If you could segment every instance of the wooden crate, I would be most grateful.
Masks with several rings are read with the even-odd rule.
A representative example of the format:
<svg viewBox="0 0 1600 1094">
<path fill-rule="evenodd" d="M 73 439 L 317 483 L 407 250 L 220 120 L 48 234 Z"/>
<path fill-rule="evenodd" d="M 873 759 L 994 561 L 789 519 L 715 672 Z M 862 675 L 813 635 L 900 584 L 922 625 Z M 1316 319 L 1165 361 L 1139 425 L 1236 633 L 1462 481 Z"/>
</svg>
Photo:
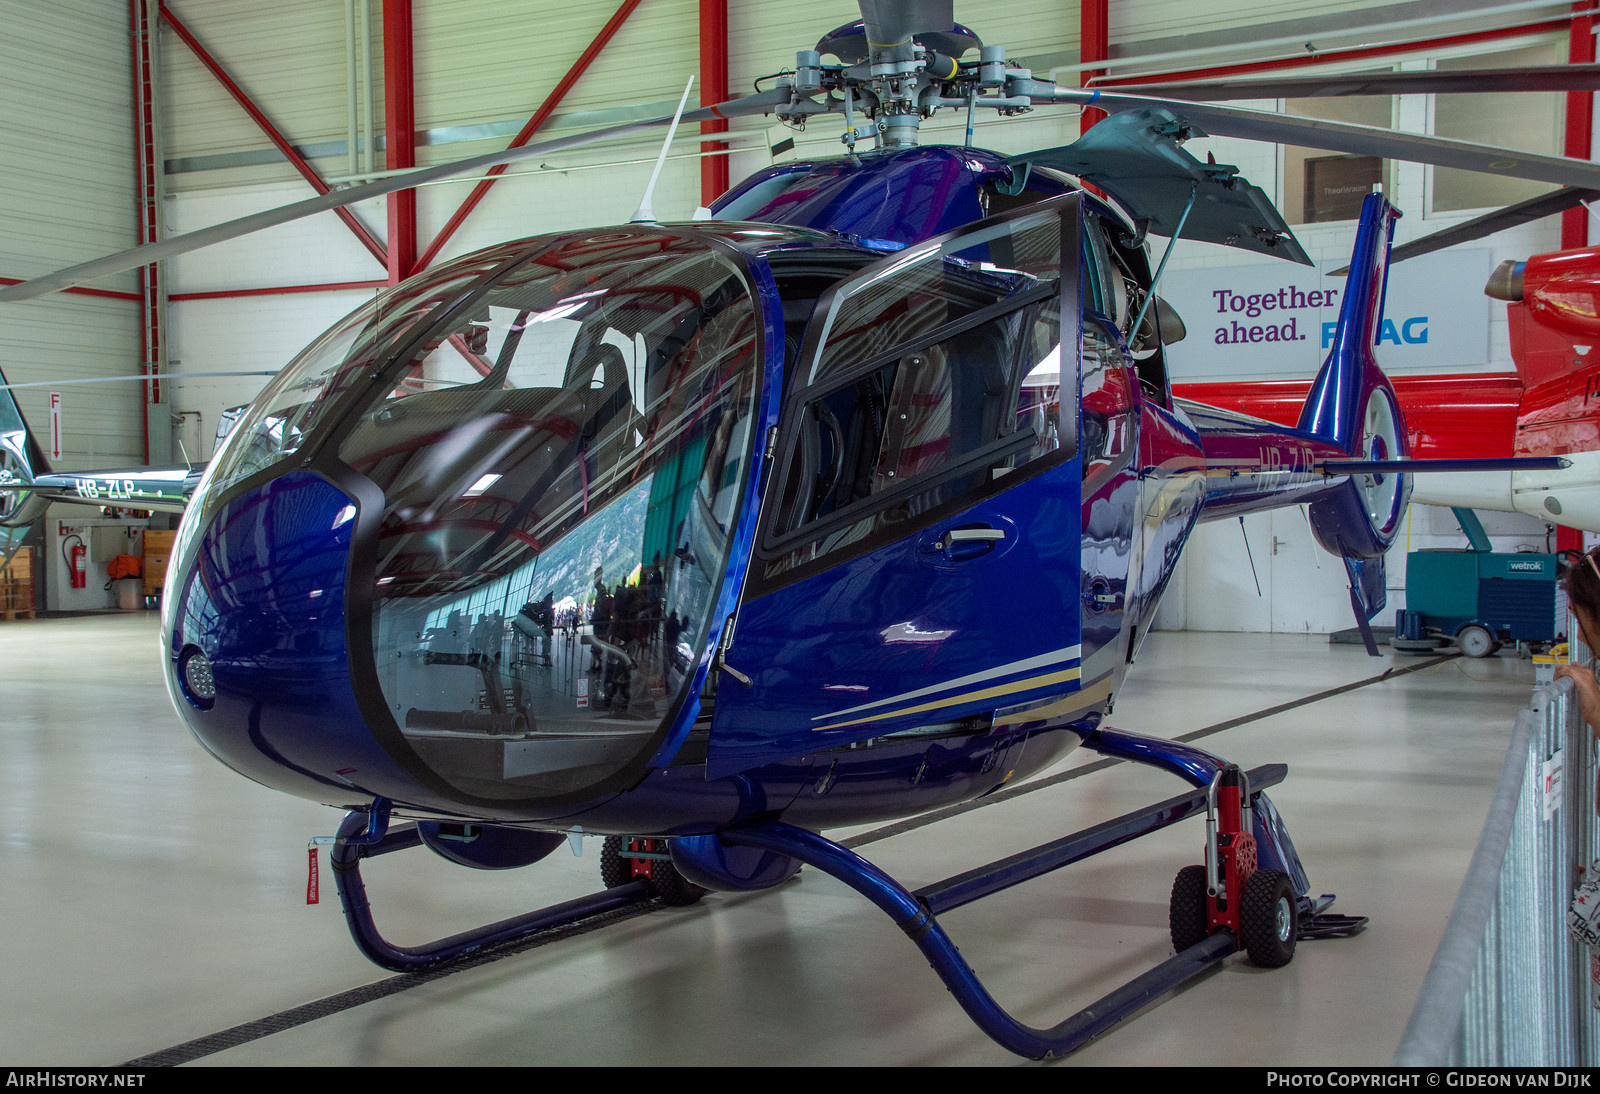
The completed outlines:
<svg viewBox="0 0 1600 1094">
<path fill-rule="evenodd" d="M 0 573 L 0 619 L 33 618 L 35 606 L 33 569 L 34 563 L 34 548 L 21 548 Z"/>
<path fill-rule="evenodd" d="M 172 530 L 146 529 L 143 536 L 143 592 L 146 597 L 161 595 L 176 533 Z"/>
</svg>

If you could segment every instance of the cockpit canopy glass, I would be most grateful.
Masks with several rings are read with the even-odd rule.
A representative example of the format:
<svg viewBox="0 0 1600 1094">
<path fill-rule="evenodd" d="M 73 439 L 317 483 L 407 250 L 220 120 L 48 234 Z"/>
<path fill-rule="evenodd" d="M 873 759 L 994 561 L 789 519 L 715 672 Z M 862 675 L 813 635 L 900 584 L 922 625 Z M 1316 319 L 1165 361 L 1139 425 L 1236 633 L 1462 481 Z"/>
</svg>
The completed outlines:
<svg viewBox="0 0 1600 1094">
<path fill-rule="evenodd" d="M 528 246 L 524 242 L 497 247 L 445 265 L 426 277 L 416 279 L 378 295 L 333 326 L 297 356 L 269 383 L 227 435 L 212 461 L 208 491 L 213 497 L 233 484 L 298 452 L 316 427 L 326 421 L 348 391 L 371 383 L 370 370 L 381 366 L 413 333 L 418 321 L 469 292 L 488 275 Z"/>
<path fill-rule="evenodd" d="M 1061 277 L 1064 249 L 1060 202 L 1036 210 L 1017 212 L 905 250 L 841 282 L 815 316 L 797 370 L 796 408 L 786 411 L 782 489 L 763 547 L 768 556 L 763 576 L 771 580 L 897 534 L 905 534 L 965 499 L 969 502 L 1034 460 L 1070 458 L 1074 445 L 1072 408 L 1061 409 Z"/>
<path fill-rule="evenodd" d="M 490 800 L 525 800 L 584 791 L 653 752 L 696 673 L 750 468 L 764 326 L 740 265 L 699 239 L 632 227 L 556 238 L 500 271 L 487 286 L 418 325 L 417 336 L 340 428 L 338 459 L 377 485 L 385 496 L 371 593 L 375 662 L 385 704 L 410 752 L 456 789 Z"/>
</svg>

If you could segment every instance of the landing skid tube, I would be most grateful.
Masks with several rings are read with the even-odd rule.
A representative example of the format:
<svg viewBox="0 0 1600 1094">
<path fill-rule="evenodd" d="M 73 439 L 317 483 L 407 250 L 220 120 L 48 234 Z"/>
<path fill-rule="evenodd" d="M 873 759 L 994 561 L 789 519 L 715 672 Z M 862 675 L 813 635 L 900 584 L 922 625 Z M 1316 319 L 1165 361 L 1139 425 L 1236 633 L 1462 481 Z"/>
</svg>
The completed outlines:
<svg viewBox="0 0 1600 1094">
<path fill-rule="evenodd" d="M 572 925 L 599 915 L 641 903 L 651 898 L 646 884 L 638 880 L 588 896 L 513 917 L 416 947 L 396 945 L 384 939 L 375 924 L 360 871 L 361 859 L 421 845 L 421 838 L 414 824 L 388 829 L 386 813 L 349 813 L 341 825 L 330 854 L 331 866 L 347 923 L 358 949 L 375 964 L 395 972 L 419 972 L 489 947 L 507 944 L 543 931 Z"/>
<path fill-rule="evenodd" d="M 1068 1055 L 1239 949 L 1239 941 L 1226 929 L 1212 934 L 1047 1030 L 1030 1027 L 1015 1019 L 993 999 L 937 920 L 937 916 L 1205 811 L 1207 791 L 1198 789 L 912 892 L 874 865 L 818 834 L 777 822 L 720 832 L 721 841 L 788 855 L 845 882 L 891 917 L 915 944 L 974 1023 L 1000 1045 L 1020 1055 L 1036 1059 Z M 1333 897 L 1306 898 L 1305 874 L 1272 804 L 1259 791 L 1284 780 L 1286 765 L 1267 765 L 1248 773 L 1262 867 L 1281 870 L 1293 881 L 1301 911 L 1301 938 L 1353 933 L 1364 925 L 1365 918 L 1323 915 Z M 1167 741 L 1104 729 L 1084 742 L 1095 750 L 1161 767 L 1205 788 L 1223 763 L 1205 752 Z"/>
</svg>

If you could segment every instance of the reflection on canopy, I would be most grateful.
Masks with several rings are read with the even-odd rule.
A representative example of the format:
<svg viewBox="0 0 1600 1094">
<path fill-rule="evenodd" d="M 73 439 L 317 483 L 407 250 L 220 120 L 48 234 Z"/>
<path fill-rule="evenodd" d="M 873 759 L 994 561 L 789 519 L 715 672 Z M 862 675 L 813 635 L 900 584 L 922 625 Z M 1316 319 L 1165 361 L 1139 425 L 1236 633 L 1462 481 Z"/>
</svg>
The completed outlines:
<svg viewBox="0 0 1600 1094">
<path fill-rule="evenodd" d="M 371 398 L 348 421 L 337 449 L 341 460 L 382 488 L 385 499 L 374 584 L 373 640 L 384 698 L 409 747 L 443 777 L 468 792 L 504 798 L 582 789 L 649 749 L 697 665 L 750 458 L 761 324 L 739 269 L 704 244 L 646 230 L 622 230 L 544 242 L 476 293 L 418 321 L 410 350 L 386 368 Z"/>
</svg>

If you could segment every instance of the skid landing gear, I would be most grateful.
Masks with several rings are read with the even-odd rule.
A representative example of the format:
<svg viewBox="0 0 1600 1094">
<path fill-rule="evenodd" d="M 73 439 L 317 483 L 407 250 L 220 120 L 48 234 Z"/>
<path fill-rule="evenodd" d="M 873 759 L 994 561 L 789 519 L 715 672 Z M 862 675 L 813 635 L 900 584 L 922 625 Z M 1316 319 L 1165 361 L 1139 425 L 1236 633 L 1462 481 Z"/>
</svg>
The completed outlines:
<svg viewBox="0 0 1600 1094">
<path fill-rule="evenodd" d="M 493 946 L 504 945 L 541 932 L 574 925 L 651 900 L 653 894 L 647 880 L 630 879 L 601 892 L 499 921 L 419 946 L 400 946 L 385 940 L 375 924 L 360 870 L 361 860 L 421 845 L 425 838 L 413 823 L 389 828 L 387 806 L 379 806 L 369 814 L 349 813 L 341 825 L 330 852 L 330 862 L 346 921 L 356 945 L 367 958 L 379 966 L 397 972 L 419 972 Z"/>
<path fill-rule="evenodd" d="M 766 852 L 776 857 L 715 875 L 762 877 L 766 888 L 806 863 L 848 884 L 892 918 L 906 933 L 975 1024 L 1000 1045 L 1023 1056 L 1040 1058 L 1068 1055 L 1241 948 L 1263 966 L 1287 964 L 1298 940 L 1355 933 L 1366 919 L 1327 914 L 1332 897 L 1309 898 L 1306 876 L 1277 810 L 1262 791 L 1285 778 L 1287 767 L 1273 764 L 1244 773 L 1198 748 L 1102 728 L 1086 735 L 1083 746 L 1105 755 L 1159 767 L 1188 781 L 1195 790 L 911 892 L 839 843 L 781 822 L 770 821 L 689 838 Z M 992 998 L 938 921 L 937 916 L 1204 812 L 1208 816 L 1208 865 L 1185 867 L 1174 884 L 1171 918 L 1175 955 L 1053 1027 L 1038 1029 L 1017 1021 Z M 387 807 L 347 815 L 333 844 L 332 866 L 349 927 L 359 948 L 382 968 L 416 972 L 548 929 L 573 924 L 667 895 L 680 882 L 691 903 L 700 892 L 674 869 L 664 842 L 643 837 L 608 841 L 602 865 L 609 888 L 598 894 L 502 921 L 418 947 L 401 947 L 384 940 L 373 922 L 359 868 L 362 859 L 427 842 L 468 840 L 466 832 L 421 832 L 412 824 L 389 830 Z M 446 856 L 477 866 L 522 865 L 550 848 L 522 832 L 475 850 L 469 844 Z M 711 862 L 710 848 L 697 844 L 692 861 Z"/>
<path fill-rule="evenodd" d="M 1105 729 L 1089 734 L 1084 745 L 1104 754 L 1161 767 L 1201 788 L 912 892 L 870 863 L 822 836 L 775 821 L 721 832 L 717 837 L 725 845 L 752 847 L 792 857 L 844 881 L 891 917 L 911 939 L 974 1023 L 1004 1048 L 1033 1059 L 1067 1055 L 1243 947 L 1259 965 L 1286 965 L 1309 920 L 1317 937 L 1357 931 L 1366 920 L 1322 915 L 1332 897 L 1307 900 L 1305 874 L 1276 809 L 1261 791 L 1286 777 L 1285 765 L 1267 765 L 1245 774 L 1200 750 L 1168 741 Z M 938 921 L 937 916 L 1208 810 L 1216 818 L 1218 789 L 1231 780 L 1234 804 L 1229 815 L 1208 829 L 1208 841 L 1223 851 L 1218 865 L 1232 864 L 1236 893 L 1222 892 L 1238 916 L 1213 925 L 1210 880 L 1219 874 L 1204 867 L 1186 867 L 1173 888 L 1172 927 L 1177 954 L 1053 1027 L 1040 1029 L 1021 1024 L 992 998 Z M 1344 922 L 1340 930 L 1329 929 L 1334 919 Z"/>
</svg>

